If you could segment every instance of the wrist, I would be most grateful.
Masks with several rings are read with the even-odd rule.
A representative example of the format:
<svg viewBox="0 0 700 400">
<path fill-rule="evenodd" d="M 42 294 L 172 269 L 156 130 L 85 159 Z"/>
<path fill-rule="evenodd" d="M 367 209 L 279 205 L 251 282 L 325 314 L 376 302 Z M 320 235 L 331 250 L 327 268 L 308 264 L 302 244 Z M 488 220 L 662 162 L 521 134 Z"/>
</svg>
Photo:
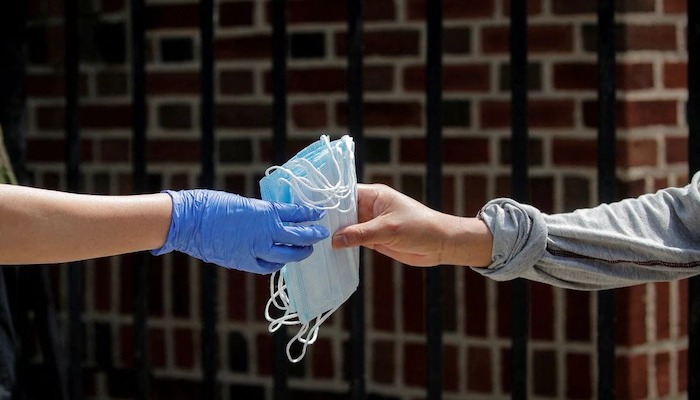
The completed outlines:
<svg viewBox="0 0 700 400">
<path fill-rule="evenodd" d="M 479 219 L 453 216 L 449 216 L 452 220 L 446 222 L 449 229 L 443 257 L 447 264 L 474 267 L 486 267 L 491 263 L 493 240 L 492 234 L 485 223 Z"/>
</svg>

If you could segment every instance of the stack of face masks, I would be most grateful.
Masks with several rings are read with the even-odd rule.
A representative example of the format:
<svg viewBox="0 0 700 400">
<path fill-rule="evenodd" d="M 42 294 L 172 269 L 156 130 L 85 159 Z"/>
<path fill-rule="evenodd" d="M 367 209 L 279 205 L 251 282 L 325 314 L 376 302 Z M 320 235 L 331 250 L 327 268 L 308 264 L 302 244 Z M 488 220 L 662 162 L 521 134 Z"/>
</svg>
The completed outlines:
<svg viewBox="0 0 700 400">
<path fill-rule="evenodd" d="M 280 272 L 272 275 L 270 283 L 270 299 L 266 305 L 265 316 L 270 323 L 269 331 L 274 332 L 284 325 L 299 325 L 299 330 L 287 344 L 286 351 L 290 361 L 298 362 L 305 356 L 307 346 L 316 341 L 321 324 L 348 299 L 358 286 L 359 278 L 359 248 L 335 250 L 331 245 L 331 237 L 314 245 L 314 253 L 304 261 L 286 264 Z M 351 137 L 346 136 L 331 142 L 328 136 L 323 135 L 320 139 L 303 150 L 283 165 L 269 168 L 260 183 L 262 198 L 270 201 L 308 205 L 326 210 L 326 214 L 318 224 L 324 225 L 332 233 L 342 227 L 357 223 L 357 182 L 354 158 L 354 143 Z M 298 357 L 292 356 L 292 345 L 298 341 L 302 347 Z M 277 308 L 284 315 L 272 316 L 273 308 Z"/>
</svg>

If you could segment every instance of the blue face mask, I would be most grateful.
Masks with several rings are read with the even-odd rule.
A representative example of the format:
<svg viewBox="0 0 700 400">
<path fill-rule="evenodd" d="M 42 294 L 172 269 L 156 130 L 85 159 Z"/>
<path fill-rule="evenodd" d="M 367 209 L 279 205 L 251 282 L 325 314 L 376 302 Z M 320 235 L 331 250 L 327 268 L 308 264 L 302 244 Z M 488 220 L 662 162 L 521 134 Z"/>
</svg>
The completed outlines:
<svg viewBox="0 0 700 400">
<path fill-rule="evenodd" d="M 299 331 L 287 344 L 287 354 L 290 361 L 297 362 L 304 357 L 307 346 L 315 342 L 321 324 L 351 296 L 357 288 L 359 281 L 359 248 L 337 250 L 332 248 L 330 237 L 314 245 L 313 254 L 305 260 L 287 264 L 280 272 L 272 275 L 270 283 L 270 299 L 266 305 L 265 316 L 270 323 L 269 329 L 272 333 L 284 325 L 300 325 Z M 307 147 L 283 165 L 269 168 L 260 183 L 262 199 L 271 201 L 310 205 L 327 211 L 321 222 L 313 222 L 325 226 L 332 233 L 342 227 L 357 223 L 357 181 L 355 169 L 353 139 L 347 135 L 338 140 L 330 141 L 329 136 L 323 135 L 320 140 Z M 292 357 L 291 346 L 297 341 L 301 343 L 300 356 Z M 275 307 L 284 314 L 279 317 L 273 317 L 270 312 Z"/>
</svg>

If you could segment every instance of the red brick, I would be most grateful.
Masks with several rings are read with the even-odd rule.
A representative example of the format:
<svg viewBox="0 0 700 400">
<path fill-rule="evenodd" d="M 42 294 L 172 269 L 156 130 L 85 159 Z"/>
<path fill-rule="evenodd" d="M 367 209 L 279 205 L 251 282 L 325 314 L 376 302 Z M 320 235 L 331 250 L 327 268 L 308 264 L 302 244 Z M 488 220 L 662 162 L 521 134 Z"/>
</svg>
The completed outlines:
<svg viewBox="0 0 700 400">
<path fill-rule="evenodd" d="M 62 139 L 32 139 L 28 139 L 27 150 L 27 160 L 34 162 L 61 162 L 65 161 L 66 153 L 66 142 Z M 93 161 L 93 145 L 91 140 L 81 140 L 80 147 L 80 161 L 87 162 Z"/>
<path fill-rule="evenodd" d="M 164 368 L 166 365 L 165 331 L 161 328 L 148 328 L 149 352 L 150 357 L 149 362 L 152 367 L 159 368 Z"/>
<path fill-rule="evenodd" d="M 444 175 L 442 179 L 442 206 L 441 211 L 447 213 L 455 215 L 457 213 L 455 201 L 456 200 L 455 181 L 455 177 L 451 175 Z M 447 292 L 454 292 L 453 284 L 455 280 L 451 278 L 454 274 L 454 270 L 450 270 L 449 272 L 442 272 L 443 280 L 448 283 L 444 288 L 445 291 L 443 301 L 447 302 L 448 300 L 446 297 L 451 294 Z M 446 277 L 450 277 L 450 279 L 446 279 Z"/>
<path fill-rule="evenodd" d="M 112 290 L 112 268 L 109 258 L 100 258 L 95 260 L 96 265 L 94 269 L 94 282 L 90 289 L 93 291 L 94 303 L 94 307 L 96 311 L 106 312 L 110 311 L 112 302 L 111 298 Z"/>
<path fill-rule="evenodd" d="M 218 19 L 221 26 L 229 27 L 234 26 L 234 27 L 249 26 L 253 25 L 253 15 L 254 5 L 252 1 L 247 1 L 243 2 L 237 2 L 219 3 L 219 12 Z"/>
<path fill-rule="evenodd" d="M 427 358 L 425 345 L 421 344 L 409 343 L 404 345 L 404 369 L 404 382 L 407 386 L 414 387 L 424 387 L 426 382 L 426 372 Z"/>
<path fill-rule="evenodd" d="M 678 49 L 678 45 L 676 35 L 676 29 L 675 25 L 665 25 L 660 24 L 656 25 L 627 25 L 622 33 L 624 46 L 625 50 L 646 50 L 669 51 L 674 51 Z"/>
<path fill-rule="evenodd" d="M 146 7 L 146 25 L 148 29 L 184 28 L 197 28 L 199 25 L 199 8 L 197 4 L 179 4 L 175 5 L 152 5 Z"/>
<path fill-rule="evenodd" d="M 108 105 L 86 105 L 81 107 L 79 111 L 80 124 L 81 128 L 100 128 L 104 129 L 127 128 L 131 127 L 132 110 L 130 105 L 114 104 Z M 65 111 L 63 107 L 49 106 L 42 106 L 37 108 L 36 113 L 37 125 L 40 130 L 63 130 L 65 126 Z"/>
<path fill-rule="evenodd" d="M 688 384 L 687 385 L 688 371 L 688 357 L 689 353 L 687 349 L 678 350 L 677 359 L 678 388 L 678 392 L 683 392 L 687 390 Z"/>
<path fill-rule="evenodd" d="M 527 2 L 528 11 L 528 15 L 536 15 L 542 13 L 543 5 L 542 0 L 538 0 L 532 1 L 532 0 Z M 504 15 L 510 16 L 510 8 L 511 0 L 501 0 Z"/>
<path fill-rule="evenodd" d="M 573 50 L 573 31 L 571 26 L 557 25 L 540 25 L 530 27 L 528 34 L 528 49 L 532 54 L 569 52 Z M 487 54 L 502 53 L 509 53 L 509 27 L 487 27 L 482 30 L 482 39 L 481 46 L 483 52 Z"/>
<path fill-rule="evenodd" d="M 663 11 L 666 13 L 687 13 L 687 0 L 663 0 Z"/>
<path fill-rule="evenodd" d="M 665 62 L 663 68 L 663 81 L 664 87 L 668 88 L 683 89 L 687 88 L 688 83 L 687 62 Z"/>
<path fill-rule="evenodd" d="M 417 268 L 406 268 L 402 269 L 403 281 L 400 294 L 402 301 L 403 330 L 407 332 L 418 333 L 423 333 L 425 330 L 425 306 L 424 302 L 425 282 L 423 269 Z"/>
<path fill-rule="evenodd" d="M 104 139 L 99 142 L 99 150 L 98 157 L 100 161 L 107 162 L 122 162 L 130 160 L 130 142 L 125 139 Z"/>
<path fill-rule="evenodd" d="M 501 390 L 506 393 L 510 393 L 512 380 L 511 373 L 511 362 L 512 358 L 511 353 L 509 348 L 505 348 L 500 351 L 501 369 L 500 379 L 501 383 Z"/>
<path fill-rule="evenodd" d="M 269 276 L 260 275 L 260 276 L 253 276 L 254 286 L 254 294 L 253 298 L 254 310 L 264 310 L 265 307 L 270 297 Z M 261 313 L 253 313 L 252 317 L 255 320 L 261 321 L 265 321 L 264 315 Z M 247 301 L 251 301 L 249 296 Z"/>
<path fill-rule="evenodd" d="M 237 271 L 228 271 L 226 275 L 225 274 L 227 287 L 226 292 L 227 315 L 230 320 L 234 321 L 245 322 L 247 315 L 246 305 L 248 301 L 248 292 L 246 283 L 247 279 L 244 273 Z"/>
<path fill-rule="evenodd" d="M 340 2 L 331 2 L 323 0 L 306 0 L 304 1 L 293 1 L 287 3 L 287 9 L 288 21 L 293 24 L 302 23 L 316 23 L 345 22 L 347 17 L 347 10 L 346 3 Z M 370 6 L 366 7 L 364 17 L 366 21 L 371 21 L 392 20 L 396 18 L 396 11 L 394 2 L 390 0 L 378 0 L 372 2 Z M 267 9 L 268 21 L 271 20 L 272 7 L 270 5 Z"/>
<path fill-rule="evenodd" d="M 489 162 L 489 143 L 487 139 L 462 139 L 451 138 L 443 140 L 443 161 L 447 164 L 485 164 Z M 419 139 L 402 139 L 400 142 L 400 161 L 403 163 L 425 163 L 427 159 L 426 144 L 425 139 L 421 138 Z"/>
<path fill-rule="evenodd" d="M 652 64 L 642 63 L 637 64 L 626 64 L 618 65 L 616 69 L 617 71 L 618 81 L 617 86 L 618 90 L 640 90 L 653 88 L 654 84 L 654 74 Z"/>
<path fill-rule="evenodd" d="M 321 93 L 346 92 L 346 81 L 347 77 L 345 69 L 341 68 L 323 67 L 318 68 L 314 68 L 292 69 L 288 71 L 287 90 L 291 93 Z M 271 76 L 268 72 L 266 75 L 266 80 L 265 88 L 266 92 L 271 93 L 273 89 Z"/>
<path fill-rule="evenodd" d="M 537 283 L 530 283 L 530 304 L 529 302 L 530 313 L 533 317 L 530 322 L 530 335 L 533 340 L 554 340 L 554 328 L 555 324 L 554 315 L 554 297 L 552 287 Z"/>
<path fill-rule="evenodd" d="M 385 92 L 393 90 L 394 86 L 394 71 L 393 66 L 365 66 L 364 71 L 364 90 L 370 92 Z"/>
<path fill-rule="evenodd" d="M 376 56 L 381 56 L 386 57 L 393 56 L 397 57 L 419 55 L 420 34 L 418 30 L 412 29 L 393 29 L 395 30 L 373 31 L 364 32 L 364 55 L 369 57 Z M 347 37 L 346 33 L 340 33 L 335 36 L 336 55 L 347 56 Z"/>
<path fill-rule="evenodd" d="M 671 376 L 670 359 L 670 354 L 665 352 L 655 354 L 654 361 L 656 369 L 656 376 L 657 394 L 660 396 L 666 396 L 670 394 L 670 388 L 671 384 L 670 380 Z"/>
<path fill-rule="evenodd" d="M 487 181 L 485 177 L 477 175 L 465 175 L 463 181 L 464 192 L 461 196 L 464 209 L 464 216 L 475 216 L 487 200 L 486 187 L 487 189 Z"/>
<path fill-rule="evenodd" d="M 450 393 L 456 393 L 459 389 L 459 383 L 462 377 L 459 368 L 459 361 L 460 355 L 457 346 L 451 345 L 445 345 L 443 353 L 443 378 L 442 383 L 444 391 Z"/>
<path fill-rule="evenodd" d="M 617 143 L 617 165 L 624 167 L 653 166 L 657 165 L 658 149 L 656 140 L 652 139 L 641 139 L 637 140 L 631 139 L 626 140 L 619 140 Z"/>
<path fill-rule="evenodd" d="M 487 92 L 490 88 L 490 69 L 488 65 L 484 64 L 479 64 L 475 65 L 448 65 L 443 68 L 442 84 L 444 92 Z M 404 88 L 409 91 L 425 91 L 426 71 L 424 66 L 413 66 L 405 69 L 404 74 Z"/>
<path fill-rule="evenodd" d="M 496 286 L 497 290 L 497 335 L 501 338 L 510 338 L 511 333 L 512 313 L 513 296 L 512 285 L 512 281 L 500 283 Z"/>
<path fill-rule="evenodd" d="M 528 40 L 529 52 L 534 53 L 570 52 L 573 51 L 573 27 L 564 25 L 538 25 L 530 28 L 528 34 Z"/>
<path fill-rule="evenodd" d="M 591 374 L 591 358 L 589 354 L 582 354 L 568 353 L 566 356 L 566 399 L 589 399 L 592 395 L 593 380 Z"/>
<path fill-rule="evenodd" d="M 616 373 L 618 377 L 616 380 L 616 395 L 618 398 L 631 399 L 644 399 L 648 398 L 648 378 L 647 355 L 645 354 L 626 357 L 618 357 L 616 361 Z"/>
<path fill-rule="evenodd" d="M 264 34 L 258 34 L 256 35 L 220 38 L 215 39 L 214 49 L 216 59 L 221 60 L 227 60 L 231 59 L 238 60 L 256 60 L 263 59 L 267 60 L 271 57 L 272 41 L 271 36 Z"/>
<path fill-rule="evenodd" d="M 563 63 L 558 63 L 554 64 L 553 73 L 553 84 L 556 89 L 587 90 L 597 90 L 598 80 L 598 72 L 596 64 L 580 62 L 567 62 Z"/>
<path fill-rule="evenodd" d="M 391 384 L 395 383 L 395 343 L 392 341 L 377 340 L 372 343 L 372 350 L 371 354 L 372 362 L 372 379 L 378 383 Z"/>
<path fill-rule="evenodd" d="M 530 126 L 534 128 L 560 128 L 573 127 L 574 121 L 574 102 L 569 100 L 532 100 L 529 102 L 528 117 Z"/>
<path fill-rule="evenodd" d="M 511 112 L 510 107 L 510 102 L 506 101 L 485 100 L 480 103 L 480 112 L 479 110 L 481 124 L 481 128 L 505 128 L 510 126 L 510 116 Z"/>
<path fill-rule="evenodd" d="M 273 336 L 267 332 L 256 336 L 256 355 L 258 363 L 258 368 L 257 373 L 263 376 L 271 376 L 273 371 L 274 347 Z"/>
<path fill-rule="evenodd" d="M 558 368 L 556 354 L 554 350 L 535 350 L 532 355 L 533 363 L 533 370 L 538 372 L 533 375 L 533 392 L 537 395 L 551 397 L 555 397 L 557 393 L 557 372 Z"/>
<path fill-rule="evenodd" d="M 163 272 L 163 257 L 150 257 L 147 259 L 148 277 L 148 310 L 149 316 L 160 318 L 162 318 L 164 314 L 164 304 L 163 285 L 164 281 Z"/>
<path fill-rule="evenodd" d="M 320 338 L 312 345 L 312 354 L 311 371 L 314 378 L 321 379 L 326 379 L 331 378 L 335 375 L 334 360 L 334 353 L 331 341 L 325 338 Z"/>
<path fill-rule="evenodd" d="M 444 19 L 469 19 L 487 17 L 491 17 L 495 15 L 495 4 L 494 0 L 475 0 L 467 2 L 456 0 L 445 0 L 443 6 Z M 426 15 L 426 2 L 419 0 L 409 0 L 406 4 L 408 19 L 413 20 L 423 20 Z"/>
<path fill-rule="evenodd" d="M 160 71 L 147 74 L 146 81 L 147 92 L 151 95 L 171 95 L 194 94 L 200 93 L 200 87 L 199 74 L 195 72 L 164 72 Z"/>
<path fill-rule="evenodd" d="M 147 149 L 147 160 L 150 162 L 165 163 L 198 162 L 201 158 L 201 143 L 196 140 L 154 140 L 149 142 Z"/>
<path fill-rule="evenodd" d="M 666 145 L 666 153 L 665 151 L 666 162 L 670 164 L 675 163 L 686 163 L 688 159 L 688 138 L 684 136 L 682 137 L 665 137 Z"/>
<path fill-rule="evenodd" d="M 595 2 L 553 2 L 552 5 L 554 13 L 567 15 L 578 14 L 594 14 L 597 10 Z M 617 12 L 627 13 L 634 12 L 653 12 L 655 9 L 655 0 L 623 0 L 615 2 L 615 8 Z"/>
<path fill-rule="evenodd" d="M 486 278 L 470 271 L 465 271 L 464 278 L 464 304 L 465 314 L 464 319 L 465 325 L 464 330 L 468 336 L 477 337 L 481 338 L 486 337 L 488 317 L 487 313 L 486 286 Z"/>
<path fill-rule="evenodd" d="M 218 127 L 227 128 L 235 128 L 239 129 L 246 128 L 268 128 L 272 126 L 272 108 L 271 104 L 241 103 L 219 103 L 216 108 L 216 123 Z"/>
<path fill-rule="evenodd" d="M 26 85 L 27 95 L 30 97 L 42 98 L 61 97 L 65 95 L 65 81 L 62 75 L 55 74 L 28 74 L 26 80 Z M 86 75 L 80 75 L 79 80 L 79 91 L 80 95 L 84 96 L 88 94 L 88 80 Z"/>
<path fill-rule="evenodd" d="M 327 105 L 322 102 L 313 102 L 309 103 L 303 103 L 293 104 L 291 114 L 295 126 L 301 128 L 322 128 L 328 126 L 329 120 Z"/>
<path fill-rule="evenodd" d="M 364 103 L 365 121 L 366 126 L 371 127 L 407 127 L 411 126 L 416 127 L 421 125 L 422 119 L 422 108 L 419 102 L 409 101 L 392 101 L 388 102 L 382 101 L 367 101 Z M 336 123 L 341 126 L 347 126 L 347 103 L 341 102 L 336 105 Z"/>
<path fill-rule="evenodd" d="M 174 328 L 173 333 L 173 339 L 175 344 L 174 348 L 175 352 L 174 357 L 174 363 L 177 368 L 190 369 L 194 367 L 196 357 L 194 353 L 198 347 L 192 330 L 183 328 Z"/>
<path fill-rule="evenodd" d="M 191 316 L 191 304 L 193 300 L 190 287 L 191 277 L 189 265 L 192 258 L 183 253 L 175 252 L 172 255 L 172 270 L 178 273 L 172 273 L 170 282 L 172 291 L 171 294 L 172 312 L 174 316 L 186 318 Z"/>
<path fill-rule="evenodd" d="M 681 337 L 687 335 L 688 331 L 688 280 L 679 280 L 678 283 L 678 291 L 679 295 L 678 304 L 678 336 Z"/>
<path fill-rule="evenodd" d="M 101 11 L 107 13 L 116 12 L 124 10 L 125 6 L 125 0 L 102 0 L 101 3 Z"/>
<path fill-rule="evenodd" d="M 566 339 L 570 341 L 583 341 L 587 342 L 591 340 L 591 306 L 590 301 L 591 295 L 589 292 L 570 290 L 564 292 L 566 299 L 566 313 L 565 311 L 566 324 L 565 329 Z"/>
<path fill-rule="evenodd" d="M 581 139 L 554 139 L 552 145 L 552 161 L 554 165 L 583 166 L 592 166 L 597 164 L 597 143 L 594 139 L 589 140 Z"/>
<path fill-rule="evenodd" d="M 490 348 L 486 347 L 480 347 L 470 346 L 467 350 L 467 388 L 469 392 L 486 393 L 490 393 L 493 389 L 493 384 L 491 375 L 492 369 L 492 353 Z"/>
<path fill-rule="evenodd" d="M 635 128 L 662 125 L 674 126 L 678 125 L 678 116 L 677 111 L 678 103 L 674 100 L 643 100 L 639 101 L 621 101 L 616 104 L 617 122 L 617 126 L 621 128 Z M 596 101 L 584 102 L 583 112 L 585 125 L 589 127 L 597 127 L 599 123 L 598 120 L 598 105 Z"/>
<path fill-rule="evenodd" d="M 237 70 L 231 71 L 227 70 L 221 72 L 218 84 L 222 94 L 249 94 L 253 93 L 253 72 L 248 70 Z"/>
<path fill-rule="evenodd" d="M 395 284 L 393 274 L 392 259 L 373 250 L 372 255 L 372 267 L 371 271 L 373 278 L 374 285 L 372 290 L 373 298 L 373 326 L 376 330 L 383 331 L 391 331 L 395 329 L 395 313 L 394 300 L 396 296 L 395 289 Z"/>
<path fill-rule="evenodd" d="M 632 346 L 644 344 L 647 340 L 646 317 L 646 307 L 647 297 L 645 284 L 617 290 L 616 298 L 617 316 L 618 322 L 616 332 L 616 341 L 619 345 L 626 346 Z"/>
<path fill-rule="evenodd" d="M 120 355 L 121 361 L 126 368 L 132 368 L 134 364 L 134 333 L 132 325 L 125 325 L 120 327 L 119 332 Z"/>
</svg>

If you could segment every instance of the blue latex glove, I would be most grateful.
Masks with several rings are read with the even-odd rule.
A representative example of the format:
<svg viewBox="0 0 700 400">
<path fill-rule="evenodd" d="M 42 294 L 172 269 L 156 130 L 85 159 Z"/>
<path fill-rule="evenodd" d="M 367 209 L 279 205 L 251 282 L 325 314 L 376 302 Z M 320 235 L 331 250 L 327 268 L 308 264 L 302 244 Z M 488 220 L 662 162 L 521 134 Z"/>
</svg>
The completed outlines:
<svg viewBox="0 0 700 400">
<path fill-rule="evenodd" d="M 313 244 L 329 236 L 328 229 L 319 225 L 304 226 L 284 224 L 290 222 L 303 222 L 320 220 L 325 213 L 313 208 L 299 205 L 276 203 L 241 196 L 221 191 L 203 190 L 186 190 L 184 191 L 165 191 L 171 196 L 173 203 L 172 221 L 166 242 L 160 249 L 152 250 L 152 254 L 159 255 L 175 250 L 180 251 L 204 261 L 217 264 L 224 267 L 262 274 L 267 274 L 279 270 L 288 262 L 299 261 L 311 255 Z"/>
</svg>

